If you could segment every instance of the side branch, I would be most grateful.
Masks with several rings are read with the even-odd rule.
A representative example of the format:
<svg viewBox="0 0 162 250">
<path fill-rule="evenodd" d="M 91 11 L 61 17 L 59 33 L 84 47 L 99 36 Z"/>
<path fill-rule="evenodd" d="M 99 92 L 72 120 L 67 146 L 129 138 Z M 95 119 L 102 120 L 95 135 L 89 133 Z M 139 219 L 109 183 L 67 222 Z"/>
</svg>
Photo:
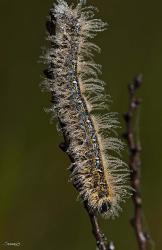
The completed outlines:
<svg viewBox="0 0 162 250">
<path fill-rule="evenodd" d="M 131 221 L 132 226 L 133 226 L 135 231 L 138 244 L 140 250 L 146 250 L 148 246 L 149 237 L 148 235 L 144 230 L 143 220 L 142 215 L 143 214 L 142 209 L 141 187 L 141 173 L 140 175 L 141 169 L 141 148 L 140 143 L 136 140 L 135 136 L 135 132 L 133 128 L 133 121 L 135 114 L 135 113 L 139 108 L 141 103 L 140 99 L 136 97 L 136 93 L 139 88 L 141 87 L 142 81 L 142 75 L 140 75 L 135 78 L 133 83 L 128 86 L 130 98 L 129 106 L 128 110 L 124 115 L 124 117 L 126 125 L 126 132 L 124 136 L 127 141 L 129 150 L 129 165 L 131 172 L 131 183 L 133 190 L 133 194 L 132 198 L 134 206 L 134 217 Z"/>
</svg>

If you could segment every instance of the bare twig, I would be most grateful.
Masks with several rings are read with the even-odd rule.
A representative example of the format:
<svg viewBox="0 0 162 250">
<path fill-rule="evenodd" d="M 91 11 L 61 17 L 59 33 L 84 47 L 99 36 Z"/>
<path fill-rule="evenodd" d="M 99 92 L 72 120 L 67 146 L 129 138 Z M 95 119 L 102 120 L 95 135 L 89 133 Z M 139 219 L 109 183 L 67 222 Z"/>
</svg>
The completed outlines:
<svg viewBox="0 0 162 250">
<path fill-rule="evenodd" d="M 87 203 L 85 201 L 84 205 L 90 219 L 90 220 L 92 227 L 92 232 L 96 240 L 96 244 L 99 250 L 107 250 L 109 249 L 107 245 L 107 240 L 101 230 L 99 225 L 97 217 L 89 208 Z"/>
<path fill-rule="evenodd" d="M 139 107 L 141 103 L 140 99 L 136 97 L 136 93 L 139 88 L 141 87 L 142 81 L 142 75 L 140 75 L 135 78 L 133 83 L 129 85 L 130 102 L 128 111 L 124 114 L 124 117 L 126 125 L 126 132 L 124 136 L 127 141 L 129 150 L 129 165 L 131 172 L 131 183 L 133 190 L 133 194 L 132 198 L 134 206 L 134 210 L 135 212 L 134 217 L 131 221 L 132 226 L 133 226 L 135 231 L 138 244 L 140 250 L 146 250 L 148 245 L 149 237 L 147 233 L 144 230 L 142 214 L 142 205 L 141 190 L 140 186 L 141 182 L 141 177 L 140 173 L 141 167 L 141 159 L 140 161 L 141 148 L 140 143 L 136 140 L 135 136 L 135 132 L 133 129 L 133 120 L 135 113 L 135 111 L 140 108 Z"/>
</svg>

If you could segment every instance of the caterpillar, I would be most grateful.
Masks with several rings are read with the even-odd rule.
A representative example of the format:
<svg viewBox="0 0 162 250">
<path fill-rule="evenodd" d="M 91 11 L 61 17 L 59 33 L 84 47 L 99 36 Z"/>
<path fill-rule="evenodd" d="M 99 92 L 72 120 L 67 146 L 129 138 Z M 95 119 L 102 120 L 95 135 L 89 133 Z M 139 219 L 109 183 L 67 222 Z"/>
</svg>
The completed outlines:
<svg viewBox="0 0 162 250">
<path fill-rule="evenodd" d="M 69 5 L 63 0 L 58 0 L 50 10 L 46 26 L 48 33 L 47 39 L 50 44 L 42 57 L 44 63 L 48 65 L 48 68 L 44 70 L 45 78 L 42 84 L 43 88 L 48 90 L 52 96 L 52 105 L 49 110 L 53 118 L 57 117 L 59 121 L 60 127 L 68 145 L 66 151 L 72 160 L 70 167 L 70 179 L 78 191 L 82 200 L 87 202 L 90 209 L 96 213 L 100 214 L 107 217 L 114 217 L 118 215 L 121 209 L 120 203 L 123 202 L 129 193 L 129 187 L 127 183 L 129 171 L 126 165 L 120 158 L 120 152 L 123 148 L 123 143 L 117 137 L 115 130 L 120 126 L 115 113 L 109 111 L 110 96 L 105 93 L 104 89 L 105 83 L 98 77 L 101 72 L 101 66 L 94 61 L 94 52 L 100 52 L 100 48 L 89 40 L 95 37 L 97 33 L 105 30 L 107 25 L 102 20 L 94 18 L 96 8 L 90 6 L 86 6 L 84 0 L 80 0 L 76 5 Z"/>
</svg>

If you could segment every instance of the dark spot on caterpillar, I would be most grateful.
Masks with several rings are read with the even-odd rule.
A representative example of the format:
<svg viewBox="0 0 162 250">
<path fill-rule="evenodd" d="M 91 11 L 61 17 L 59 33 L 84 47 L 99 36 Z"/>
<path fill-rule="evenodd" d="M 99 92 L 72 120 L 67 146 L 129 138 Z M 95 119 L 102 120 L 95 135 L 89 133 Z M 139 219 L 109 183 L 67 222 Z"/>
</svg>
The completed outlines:
<svg viewBox="0 0 162 250">
<path fill-rule="evenodd" d="M 51 103 L 56 104 L 56 98 L 53 96 L 51 96 Z"/>
<path fill-rule="evenodd" d="M 65 142 L 61 142 L 63 143 L 60 143 L 59 147 L 61 147 L 59 148 L 65 152 L 67 151 L 68 147 L 68 146 Z"/>
<path fill-rule="evenodd" d="M 50 35 L 56 35 L 56 24 L 55 26 L 56 22 L 56 19 L 52 11 L 52 9 L 49 14 L 50 14 L 50 21 L 49 19 L 46 23 L 46 28 Z"/>
<path fill-rule="evenodd" d="M 100 210 L 101 214 L 108 212 L 111 208 L 111 206 L 110 202 L 106 201 L 103 203 L 102 204 Z"/>
<path fill-rule="evenodd" d="M 58 100 L 58 98 L 56 96 L 54 91 L 52 91 L 51 94 L 51 103 L 56 104 Z"/>
<path fill-rule="evenodd" d="M 52 70 L 48 69 L 45 69 L 43 72 L 45 76 L 49 79 L 53 79 L 54 77 Z"/>
<path fill-rule="evenodd" d="M 53 21 L 47 21 L 46 24 L 46 28 L 50 35 L 55 35 L 55 25 Z"/>
</svg>

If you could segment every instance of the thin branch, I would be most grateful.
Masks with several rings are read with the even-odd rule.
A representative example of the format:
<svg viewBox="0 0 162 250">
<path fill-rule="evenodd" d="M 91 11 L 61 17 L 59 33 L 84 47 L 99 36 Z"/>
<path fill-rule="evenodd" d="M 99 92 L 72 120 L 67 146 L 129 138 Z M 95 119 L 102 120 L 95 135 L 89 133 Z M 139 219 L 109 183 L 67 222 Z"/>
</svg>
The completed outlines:
<svg viewBox="0 0 162 250">
<path fill-rule="evenodd" d="M 107 245 L 107 240 L 101 230 L 99 225 L 97 217 L 89 208 L 87 203 L 85 201 L 84 205 L 89 217 L 91 224 L 92 228 L 92 232 L 96 240 L 96 244 L 99 250 L 107 250 L 109 249 Z"/>
<path fill-rule="evenodd" d="M 126 125 L 126 132 L 124 136 L 127 141 L 129 150 L 129 165 L 131 172 L 131 183 L 133 190 L 133 194 L 132 198 L 134 206 L 134 217 L 131 221 L 132 226 L 133 226 L 135 231 L 138 244 L 140 250 L 146 250 L 148 246 L 149 237 L 148 235 L 144 230 L 143 220 L 142 213 L 143 215 L 142 207 L 141 186 L 141 152 L 141 147 L 139 141 L 137 141 L 135 136 L 135 132 L 133 128 L 133 120 L 136 112 L 139 108 L 141 103 L 140 99 L 136 97 L 136 93 L 139 88 L 141 87 L 142 81 L 142 75 L 140 75 L 135 78 L 133 83 L 129 85 L 128 90 L 129 88 L 130 101 L 128 110 L 124 115 L 124 117 Z"/>
</svg>

